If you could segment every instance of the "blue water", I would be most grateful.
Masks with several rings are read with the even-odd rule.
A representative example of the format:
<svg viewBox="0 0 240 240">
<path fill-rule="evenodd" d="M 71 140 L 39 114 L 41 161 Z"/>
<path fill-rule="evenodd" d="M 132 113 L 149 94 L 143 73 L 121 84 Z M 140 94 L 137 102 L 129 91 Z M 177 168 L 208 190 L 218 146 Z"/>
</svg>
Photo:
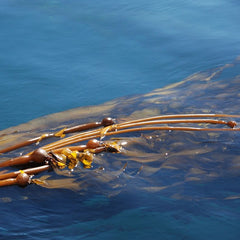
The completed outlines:
<svg viewBox="0 0 240 240">
<path fill-rule="evenodd" d="M 86 1 L 60 0 L 37 1 L 23 0 L 0 0 L 0 129 L 5 129 L 44 115 L 82 106 L 99 104 L 121 96 L 140 94 L 177 82 L 196 72 L 217 67 L 234 60 L 240 53 L 240 2 L 235 0 L 203 0 L 199 1 L 183 0 L 131 0 L 107 1 L 91 0 Z M 18 188 L 8 188 L 0 189 L 1 200 L 0 239 L 74 239 L 190 239 L 240 239 L 239 224 L 239 200 L 223 202 L 219 200 L 187 201 L 167 198 L 159 194 L 132 193 L 129 191 L 112 198 L 101 195 L 90 194 L 84 197 L 68 190 L 44 189 L 32 185 L 24 189 Z M 236 192 L 237 187 L 232 179 L 219 179 L 215 186 L 203 184 L 199 186 L 203 194 L 220 196 L 225 185 L 232 186 L 232 191 Z M 193 191 L 190 184 L 188 191 Z M 212 189 L 216 189 L 216 193 L 212 193 Z"/>
<path fill-rule="evenodd" d="M 44 115 L 86 105 L 95 105 L 122 96 L 144 93 L 171 83 L 179 81 L 193 73 L 221 65 L 233 60 L 240 53 L 239 12 L 240 5 L 238 1 L 230 0 L 212 0 L 192 1 L 188 0 L 136 1 L 72 1 L 50 1 L 1 0 L 0 5 L 0 85 L 1 102 L 0 115 L 0 130 Z"/>
</svg>

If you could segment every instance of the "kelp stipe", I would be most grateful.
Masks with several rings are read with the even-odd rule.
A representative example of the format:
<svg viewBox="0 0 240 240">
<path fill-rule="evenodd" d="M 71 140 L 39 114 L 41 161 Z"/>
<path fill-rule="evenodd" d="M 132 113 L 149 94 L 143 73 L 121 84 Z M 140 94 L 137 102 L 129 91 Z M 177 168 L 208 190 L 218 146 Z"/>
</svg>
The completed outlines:
<svg viewBox="0 0 240 240">
<path fill-rule="evenodd" d="M 62 139 L 43 146 L 25 155 L 7 160 L 0 163 L 0 168 L 25 165 L 27 167 L 14 172 L 4 173 L 0 175 L 0 186 L 18 185 L 24 187 L 31 183 L 42 184 L 42 181 L 34 178 L 36 174 L 45 171 L 57 171 L 64 169 L 68 169 L 72 171 L 77 167 L 81 166 L 83 171 L 86 169 L 91 169 L 95 155 L 103 152 L 122 153 L 122 142 L 115 140 L 102 140 L 108 136 L 113 136 L 127 133 L 149 131 L 190 131 L 227 132 L 240 131 L 240 129 L 235 121 L 227 119 L 240 118 L 240 115 L 214 114 L 177 114 L 173 115 L 162 115 L 128 121 L 116 124 L 112 118 L 105 118 L 100 122 L 88 123 L 63 129 L 55 133 L 47 134 L 28 140 L 0 150 L 1 153 L 9 152 L 23 147 L 35 143 L 43 142 L 45 138 L 61 137 Z M 67 137 L 64 136 L 70 133 L 77 133 Z M 89 141 L 85 144 L 82 143 L 87 140 Z M 31 163 L 36 166 L 30 167 Z M 211 127 L 214 125 L 218 127 Z"/>
</svg>

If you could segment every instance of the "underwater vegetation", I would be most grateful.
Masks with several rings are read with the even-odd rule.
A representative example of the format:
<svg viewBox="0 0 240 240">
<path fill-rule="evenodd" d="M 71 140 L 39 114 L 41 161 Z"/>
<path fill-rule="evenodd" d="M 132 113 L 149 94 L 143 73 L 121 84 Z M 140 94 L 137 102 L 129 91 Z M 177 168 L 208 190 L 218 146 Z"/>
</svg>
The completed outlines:
<svg viewBox="0 0 240 240">
<path fill-rule="evenodd" d="M 34 183 L 36 188 L 55 188 L 70 189 L 82 195 L 89 192 L 104 193 L 108 196 L 116 195 L 123 191 L 130 191 L 134 189 L 140 191 L 157 192 L 161 191 L 169 197 L 177 199 L 202 198 L 201 194 L 189 196 L 187 189 L 193 185 L 200 185 L 205 182 L 212 182 L 225 177 L 239 177 L 240 158 L 239 153 L 239 97 L 240 77 L 234 75 L 234 71 L 239 67 L 239 59 L 232 63 L 193 75 L 179 83 L 155 90 L 142 96 L 136 96 L 117 99 L 98 106 L 79 108 L 47 116 L 0 132 L 0 148 L 1 156 L 0 165 L 0 186 L 18 185 L 23 187 Z M 228 194 L 220 197 L 225 199 L 239 198 L 240 194 L 233 190 L 232 194 Z M 233 72 L 234 78 L 225 80 L 224 73 L 229 71 Z"/>
</svg>

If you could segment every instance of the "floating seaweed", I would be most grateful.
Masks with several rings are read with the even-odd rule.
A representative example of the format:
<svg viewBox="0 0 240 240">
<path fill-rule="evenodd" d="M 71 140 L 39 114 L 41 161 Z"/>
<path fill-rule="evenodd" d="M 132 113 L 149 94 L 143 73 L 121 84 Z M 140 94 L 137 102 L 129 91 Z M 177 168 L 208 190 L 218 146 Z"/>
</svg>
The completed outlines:
<svg viewBox="0 0 240 240">
<path fill-rule="evenodd" d="M 65 134 L 82 131 L 82 132 L 62 139 L 43 146 L 25 155 L 1 162 L 0 167 L 6 167 L 22 165 L 27 165 L 31 163 L 37 164 L 38 166 L 0 175 L 0 186 L 6 186 L 16 184 L 20 186 L 26 186 L 29 184 L 34 183 L 39 184 L 39 180 L 35 180 L 33 176 L 42 171 L 67 168 L 72 170 L 80 164 L 85 168 L 91 168 L 94 157 L 94 155 L 103 152 L 108 152 L 121 153 L 121 145 L 116 141 L 101 141 L 106 136 L 110 136 L 133 132 L 152 131 L 158 130 L 179 131 L 206 131 L 210 132 L 225 131 L 240 131 L 240 129 L 235 121 L 228 121 L 217 119 L 215 118 L 239 118 L 240 116 L 236 115 L 216 114 L 182 114 L 180 115 L 163 115 L 140 119 L 116 124 L 112 118 L 105 118 L 100 122 L 89 123 L 68 128 L 65 128 L 56 133 L 46 134 L 17 144 L 0 150 L 0 153 L 4 153 L 9 152 L 34 143 L 38 144 L 46 138 L 55 137 L 64 137 Z M 227 126 L 225 128 L 221 127 L 214 128 L 206 127 L 172 126 L 177 124 L 210 124 Z M 90 140 L 85 144 L 71 146 L 72 144 L 81 143 L 86 140 Z M 92 129 L 103 126 L 103 128 L 92 130 Z M 95 139 L 100 137 L 100 140 Z"/>
<path fill-rule="evenodd" d="M 1 159 L 0 164 L 1 169 L 0 180 L 0 186 L 14 185 L 26 186 L 31 183 L 48 188 L 66 188 L 84 191 L 98 185 L 107 185 L 111 188 L 107 195 L 116 194 L 131 181 L 138 181 L 136 187 L 149 192 L 165 191 L 170 188 L 176 188 L 187 183 L 194 183 L 211 180 L 228 175 L 237 176 L 240 164 L 238 140 L 239 134 L 239 93 L 235 89 L 239 89 L 240 81 L 238 76 L 230 81 L 220 80 L 224 73 L 239 63 L 233 63 L 205 72 L 198 73 L 179 83 L 156 90 L 140 97 L 136 96 L 129 98 L 118 99 L 99 106 L 82 108 L 59 113 L 8 129 L 0 132 Z M 181 192 L 176 192 L 172 198 L 182 198 Z M 100 117 L 104 117 L 102 121 L 94 122 Z M 105 116 L 113 116 L 115 120 Z M 104 188 L 99 187 L 99 192 Z"/>
</svg>

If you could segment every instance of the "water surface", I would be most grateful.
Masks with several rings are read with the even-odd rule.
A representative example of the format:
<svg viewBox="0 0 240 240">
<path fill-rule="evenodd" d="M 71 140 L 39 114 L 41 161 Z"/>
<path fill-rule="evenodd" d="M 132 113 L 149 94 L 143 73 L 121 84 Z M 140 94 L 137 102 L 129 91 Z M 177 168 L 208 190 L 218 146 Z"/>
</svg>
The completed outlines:
<svg viewBox="0 0 240 240">
<path fill-rule="evenodd" d="M 74 1 L 42 1 L 32 2 L 28 0 L 2 0 L 0 4 L 0 37 L 1 41 L 0 48 L 1 54 L 0 58 L 1 108 L 0 129 L 16 125 L 47 114 L 61 111 L 81 106 L 94 105 L 122 96 L 144 93 L 171 83 L 180 81 L 193 73 L 222 65 L 233 60 L 238 56 L 240 51 L 239 14 L 240 7 L 238 1 L 208 0 L 199 2 L 191 1 L 124 1 Z"/>
<path fill-rule="evenodd" d="M 240 52 L 239 14 L 240 6 L 237 1 L 211 0 L 198 2 L 190 1 L 83 1 L 28 1 L 2 0 L 0 4 L 0 51 L 0 90 L 1 96 L 0 115 L 0 129 L 10 128 L 1 132 L 1 147 L 14 142 L 77 123 L 100 120 L 105 116 L 113 116 L 119 121 L 160 114 L 215 112 L 220 113 L 239 114 L 239 61 L 235 60 Z M 213 135 L 206 133 L 153 132 L 122 136 L 129 141 L 126 154 L 106 154 L 97 157 L 107 171 L 99 174 L 94 173 L 97 163 L 88 172 L 74 171 L 71 176 L 66 177 L 51 173 L 44 173 L 38 177 L 50 174 L 50 181 L 59 178 L 66 179 L 68 187 L 51 189 L 35 185 L 31 185 L 23 189 L 16 186 L 1 188 L 0 205 L 1 212 L 0 227 L 0 239 L 7 239 L 149 239 L 239 239 L 240 234 L 239 227 L 240 218 L 239 199 L 239 133 L 222 133 Z M 48 114 L 68 110 L 76 107 L 80 108 L 38 119 L 26 124 L 18 125 Z M 1 160 L 15 156 L 19 151 L 1 156 Z M 120 171 L 126 162 L 128 163 L 126 171 Z M 178 83 L 174 86 L 163 88 L 171 83 Z M 143 162 L 153 157 L 154 162 Z M 30 147 L 23 149 L 24 153 L 30 151 Z M 87 106 L 101 104 L 100 106 L 87 107 Z M 137 174 L 142 165 L 142 171 Z"/>
</svg>

